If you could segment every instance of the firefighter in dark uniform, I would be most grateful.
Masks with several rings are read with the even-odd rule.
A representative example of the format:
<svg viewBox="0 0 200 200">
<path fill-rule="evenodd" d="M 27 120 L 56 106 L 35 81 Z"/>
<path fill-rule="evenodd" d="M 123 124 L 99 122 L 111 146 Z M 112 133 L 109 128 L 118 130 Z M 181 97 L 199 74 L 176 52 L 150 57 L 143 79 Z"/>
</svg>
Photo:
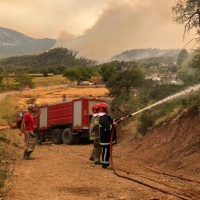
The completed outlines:
<svg viewBox="0 0 200 200">
<path fill-rule="evenodd" d="M 102 148 L 99 142 L 99 114 L 98 116 L 99 111 L 98 104 L 96 104 L 92 106 L 93 116 L 91 120 L 90 127 L 90 140 L 93 141 L 93 149 L 90 157 L 91 158 L 89 159 L 94 161 L 94 164 L 100 164 L 100 158 L 102 150 Z"/>
<path fill-rule="evenodd" d="M 100 103 L 99 106 L 99 133 L 100 143 L 103 149 L 102 152 L 102 168 L 107 168 L 109 167 L 110 151 L 110 143 L 111 135 L 113 132 L 113 137 L 111 142 L 113 146 L 115 143 L 116 145 L 116 133 L 115 124 L 112 118 L 107 114 L 108 112 L 108 104 L 104 103 Z"/>
</svg>

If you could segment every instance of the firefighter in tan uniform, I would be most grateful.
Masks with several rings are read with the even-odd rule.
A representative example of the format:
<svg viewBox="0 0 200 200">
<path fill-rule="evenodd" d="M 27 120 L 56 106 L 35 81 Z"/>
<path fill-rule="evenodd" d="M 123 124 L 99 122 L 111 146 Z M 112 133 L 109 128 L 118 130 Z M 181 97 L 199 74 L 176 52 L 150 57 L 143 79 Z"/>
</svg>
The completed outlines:
<svg viewBox="0 0 200 200">
<path fill-rule="evenodd" d="M 100 164 L 100 160 L 102 149 L 102 148 L 99 142 L 99 114 L 98 116 L 99 110 L 99 106 L 100 105 L 96 104 L 92 106 L 93 116 L 91 120 L 90 127 L 90 140 L 93 141 L 93 149 L 91 155 L 89 159 L 94 161 L 95 164 Z"/>
</svg>

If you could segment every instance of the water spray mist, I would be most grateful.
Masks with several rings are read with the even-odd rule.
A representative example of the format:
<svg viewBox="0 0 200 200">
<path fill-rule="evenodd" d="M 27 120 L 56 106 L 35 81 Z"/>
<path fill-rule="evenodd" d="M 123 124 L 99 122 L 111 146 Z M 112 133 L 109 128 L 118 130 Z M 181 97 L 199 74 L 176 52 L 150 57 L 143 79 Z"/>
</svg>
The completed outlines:
<svg viewBox="0 0 200 200">
<path fill-rule="evenodd" d="M 138 111 L 126 116 L 119 119 L 116 123 L 118 123 L 124 120 L 137 114 L 151 108 L 161 104 L 165 102 L 169 101 L 178 97 L 189 94 L 189 93 L 198 91 L 200 88 L 200 84 L 198 84 L 198 85 L 190 87 L 189 88 L 185 90 L 170 96 L 164 99 L 153 104 Z"/>
</svg>

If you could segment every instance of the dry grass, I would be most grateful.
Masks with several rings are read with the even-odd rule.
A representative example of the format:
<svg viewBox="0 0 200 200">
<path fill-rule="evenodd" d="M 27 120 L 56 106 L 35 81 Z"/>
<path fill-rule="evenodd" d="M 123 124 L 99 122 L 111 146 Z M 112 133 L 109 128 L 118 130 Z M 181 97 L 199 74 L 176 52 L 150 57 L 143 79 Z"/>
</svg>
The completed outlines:
<svg viewBox="0 0 200 200">
<path fill-rule="evenodd" d="M 24 109 L 28 106 L 27 105 L 28 100 L 33 99 L 35 99 L 35 104 L 38 105 L 53 103 L 57 102 L 61 102 L 63 101 L 62 97 L 64 93 L 65 94 L 67 98 L 67 100 L 70 100 L 76 98 L 85 97 L 89 97 L 89 95 L 92 95 L 92 97 L 101 97 L 105 98 L 108 92 L 109 91 L 105 88 L 90 88 L 92 87 L 85 88 L 81 88 L 69 87 L 59 86 L 61 87 L 51 88 L 41 88 L 24 91 L 15 95 L 19 98 L 18 103 L 18 105 L 20 109 Z"/>
<path fill-rule="evenodd" d="M 12 132 L 10 129 L 6 129 L 2 131 L 0 131 L 0 141 L 14 146 L 19 148 L 23 148 L 24 146 L 24 137 L 19 135 L 20 131 L 19 129 L 12 129 Z"/>
<path fill-rule="evenodd" d="M 18 104 L 16 102 L 18 101 L 18 97 L 13 95 L 11 95 L 7 96 L 3 101 L 0 101 L 0 111 L 1 109 L 0 116 L 0 125 L 11 125 L 15 119 L 16 117 L 16 113 L 19 108 Z"/>
<path fill-rule="evenodd" d="M 35 87 L 39 87 L 43 86 L 41 87 L 48 86 L 52 86 L 66 84 L 68 83 L 66 78 L 61 75 L 55 75 L 57 76 L 45 77 L 35 77 L 33 80 L 33 81 L 35 85 Z"/>
<path fill-rule="evenodd" d="M 48 104 L 57 102 L 61 102 L 63 101 L 62 97 L 64 93 L 67 97 L 67 101 L 76 98 L 85 97 L 89 97 L 90 95 L 93 97 L 101 97 L 105 98 L 108 92 L 106 88 L 97 88 L 87 87 L 83 88 L 75 87 L 69 87 L 65 84 L 64 86 L 55 86 L 67 80 L 64 77 L 60 76 L 54 76 L 52 77 L 36 77 L 35 80 L 37 86 L 43 83 L 42 87 L 38 87 L 35 89 L 24 91 L 14 94 L 16 95 L 11 95 L 7 96 L 4 100 L 0 102 L 0 126 L 5 126 L 10 125 L 10 126 L 15 122 L 16 118 L 17 111 L 22 110 L 26 110 L 30 100 L 33 100 L 33 104 L 40 105 Z M 49 86 L 44 87 L 44 85 L 48 85 Z"/>
</svg>

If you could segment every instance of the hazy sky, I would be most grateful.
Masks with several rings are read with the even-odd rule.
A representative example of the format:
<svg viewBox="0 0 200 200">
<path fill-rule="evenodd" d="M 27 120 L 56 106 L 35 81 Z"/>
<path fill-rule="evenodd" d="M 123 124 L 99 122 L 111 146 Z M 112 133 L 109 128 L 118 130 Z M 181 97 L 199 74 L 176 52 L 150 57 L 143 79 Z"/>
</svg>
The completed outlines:
<svg viewBox="0 0 200 200">
<path fill-rule="evenodd" d="M 190 39 L 194 37 L 194 34 L 186 35 L 185 41 L 183 41 L 183 25 L 179 25 L 172 20 L 173 17 L 171 7 L 175 4 L 175 0 L 0 0 L 1 5 L 0 10 L 1 15 L 0 20 L 0 26 L 6 28 L 12 29 L 34 38 L 47 38 L 60 39 L 56 46 L 62 46 L 72 48 L 77 51 L 83 56 L 93 59 L 104 60 L 123 51 L 140 48 L 158 48 L 162 49 L 169 48 L 182 48 Z M 71 40 L 82 35 L 86 36 L 73 42 L 68 43 Z"/>
</svg>

